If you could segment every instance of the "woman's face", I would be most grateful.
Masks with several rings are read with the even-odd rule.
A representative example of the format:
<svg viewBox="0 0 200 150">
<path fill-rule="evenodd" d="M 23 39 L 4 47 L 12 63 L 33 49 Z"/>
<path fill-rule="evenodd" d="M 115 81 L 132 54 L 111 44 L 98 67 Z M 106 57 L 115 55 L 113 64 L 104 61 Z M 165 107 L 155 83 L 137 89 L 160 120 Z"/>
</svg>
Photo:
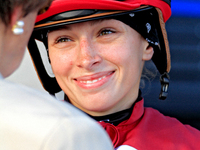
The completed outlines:
<svg viewBox="0 0 200 150">
<path fill-rule="evenodd" d="M 145 60 L 150 60 L 153 54 L 153 50 L 142 36 L 134 30 L 125 24 L 119 21 L 111 19 L 106 20 L 102 20 L 85 22 L 64 26 L 58 29 L 49 32 L 48 37 L 49 55 L 51 62 L 52 68 L 59 85 L 67 95 L 71 103 L 82 110 L 91 115 L 96 116 L 104 115 L 112 113 L 131 107 L 131 106 L 137 98 L 141 74 Z"/>
</svg>

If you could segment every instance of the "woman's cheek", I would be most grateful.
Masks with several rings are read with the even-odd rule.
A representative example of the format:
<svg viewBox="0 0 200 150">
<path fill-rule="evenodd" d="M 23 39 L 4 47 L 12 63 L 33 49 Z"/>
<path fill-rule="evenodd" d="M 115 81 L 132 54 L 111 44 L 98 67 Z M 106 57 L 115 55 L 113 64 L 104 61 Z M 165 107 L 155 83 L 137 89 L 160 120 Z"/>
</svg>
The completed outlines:
<svg viewBox="0 0 200 150">
<path fill-rule="evenodd" d="M 106 57 L 103 57 L 111 62 L 115 63 L 113 64 L 118 64 L 118 65 L 124 62 L 124 61 L 128 61 L 130 56 L 130 53 L 128 53 L 128 50 L 126 46 L 124 45 L 121 45 L 117 46 L 114 47 L 113 45 L 111 48 L 107 48 L 107 50 L 104 55 Z"/>
<path fill-rule="evenodd" d="M 70 59 L 73 58 L 65 54 L 53 54 L 53 52 L 51 56 L 50 54 L 50 57 L 52 69 L 54 73 L 54 74 L 61 75 L 67 75 L 65 74 L 71 70 L 73 65 L 73 61 Z"/>
</svg>

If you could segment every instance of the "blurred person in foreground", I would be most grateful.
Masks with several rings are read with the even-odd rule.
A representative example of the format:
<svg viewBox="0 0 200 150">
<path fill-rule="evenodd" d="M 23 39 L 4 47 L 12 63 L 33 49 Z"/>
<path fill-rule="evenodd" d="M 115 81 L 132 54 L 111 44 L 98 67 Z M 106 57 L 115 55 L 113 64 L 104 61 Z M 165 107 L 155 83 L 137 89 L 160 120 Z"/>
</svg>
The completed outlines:
<svg viewBox="0 0 200 150">
<path fill-rule="evenodd" d="M 36 16 L 41 13 L 44 13 L 51 2 L 50 0 L 0 0 L 0 150 L 66 150 L 78 150 L 82 149 L 89 150 L 112 150 L 112 145 L 106 133 L 97 123 L 77 109 L 70 105 L 58 101 L 51 96 L 37 91 L 24 86 L 9 82 L 3 79 L 13 73 L 18 67 L 23 57 L 24 51 L 34 26 Z"/>
</svg>

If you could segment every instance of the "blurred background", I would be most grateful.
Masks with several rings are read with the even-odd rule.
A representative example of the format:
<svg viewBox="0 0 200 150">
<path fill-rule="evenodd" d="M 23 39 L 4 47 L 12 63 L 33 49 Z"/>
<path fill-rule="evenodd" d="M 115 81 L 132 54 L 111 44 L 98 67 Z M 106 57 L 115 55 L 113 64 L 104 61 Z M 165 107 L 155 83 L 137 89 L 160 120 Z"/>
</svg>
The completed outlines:
<svg viewBox="0 0 200 150">
<path fill-rule="evenodd" d="M 166 28 L 168 35 L 169 45 L 170 43 L 171 61 L 170 81 L 169 90 L 169 94 L 166 100 L 163 101 L 158 99 L 160 91 L 159 74 L 151 83 L 149 90 L 147 85 L 143 91 L 145 100 L 145 105 L 153 107 L 157 109 L 166 115 L 173 116 L 177 118 L 184 123 L 189 124 L 199 129 L 200 129 L 200 0 L 172 0 L 172 6 L 171 4 L 172 12 L 172 17 L 168 20 L 166 24 Z"/>
<path fill-rule="evenodd" d="M 200 64 L 200 0 L 172 0 L 172 17 L 167 21 L 166 26 L 171 53 L 171 68 L 170 77 L 169 94 L 166 100 L 158 100 L 161 86 L 159 80 L 159 73 L 156 77 L 151 83 L 147 83 L 145 87 L 142 91 L 145 99 L 145 106 L 149 106 L 157 109 L 161 112 L 167 115 L 175 117 L 184 123 L 189 124 L 199 129 L 200 129 Z M 36 88 L 43 92 L 46 92 L 41 85 L 33 66 L 31 59 L 29 55 L 28 51 L 26 51 L 25 56 L 22 63 L 20 67 L 14 74 L 6 79 L 22 84 Z M 60 98 L 62 99 L 62 95 Z"/>
</svg>

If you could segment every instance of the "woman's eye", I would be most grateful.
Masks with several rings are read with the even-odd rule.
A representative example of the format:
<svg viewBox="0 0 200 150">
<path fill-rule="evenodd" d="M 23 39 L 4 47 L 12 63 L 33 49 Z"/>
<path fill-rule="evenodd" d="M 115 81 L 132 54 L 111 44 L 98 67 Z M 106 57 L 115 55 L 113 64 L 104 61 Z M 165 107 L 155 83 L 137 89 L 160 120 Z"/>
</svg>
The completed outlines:
<svg viewBox="0 0 200 150">
<path fill-rule="evenodd" d="M 61 37 L 56 40 L 56 44 L 59 43 L 67 42 L 72 41 L 68 38 L 64 37 Z"/>
<path fill-rule="evenodd" d="M 104 29 L 106 30 L 103 30 L 100 32 L 100 36 L 107 35 L 115 32 L 113 31 L 108 29 Z"/>
</svg>

